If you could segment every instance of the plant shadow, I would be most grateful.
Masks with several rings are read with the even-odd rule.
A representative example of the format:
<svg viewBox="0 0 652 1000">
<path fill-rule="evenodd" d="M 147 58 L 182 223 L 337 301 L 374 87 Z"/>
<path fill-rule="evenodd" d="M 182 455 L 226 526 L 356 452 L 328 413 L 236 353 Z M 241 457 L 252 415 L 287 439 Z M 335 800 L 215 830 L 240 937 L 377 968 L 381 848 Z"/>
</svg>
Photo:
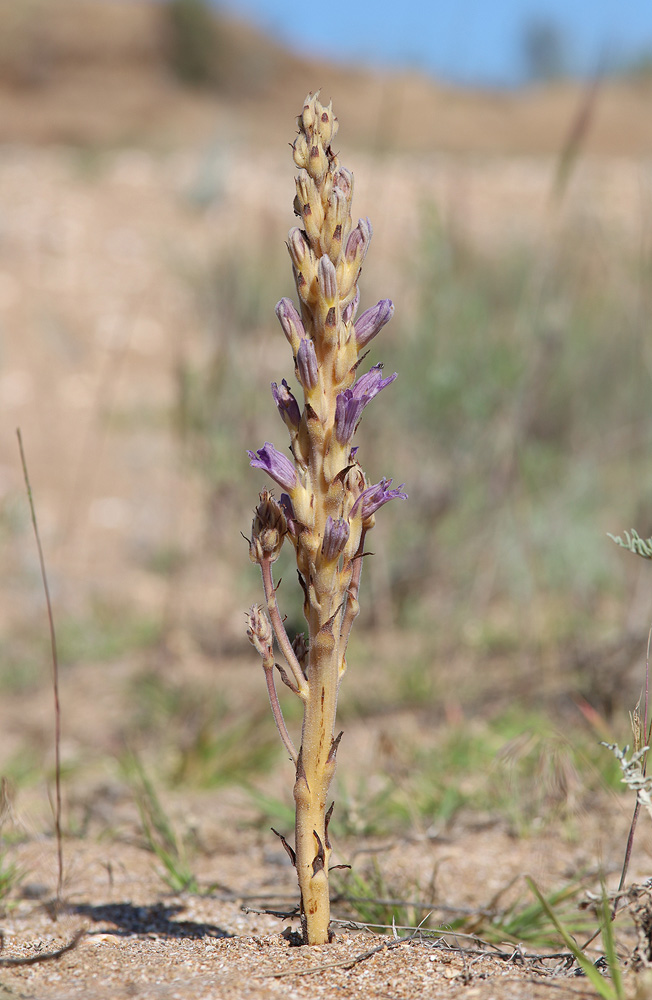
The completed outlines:
<svg viewBox="0 0 652 1000">
<path fill-rule="evenodd" d="M 70 906 L 69 911 L 97 922 L 115 924 L 116 930 L 103 931 L 121 936 L 140 935 L 144 934 L 172 938 L 182 938 L 199 939 L 207 937 L 218 938 L 232 937 L 234 935 L 215 924 L 172 919 L 184 910 L 184 905 L 166 905 L 159 903 L 147 906 L 135 906 L 130 902 L 97 905 L 81 904 Z"/>
</svg>

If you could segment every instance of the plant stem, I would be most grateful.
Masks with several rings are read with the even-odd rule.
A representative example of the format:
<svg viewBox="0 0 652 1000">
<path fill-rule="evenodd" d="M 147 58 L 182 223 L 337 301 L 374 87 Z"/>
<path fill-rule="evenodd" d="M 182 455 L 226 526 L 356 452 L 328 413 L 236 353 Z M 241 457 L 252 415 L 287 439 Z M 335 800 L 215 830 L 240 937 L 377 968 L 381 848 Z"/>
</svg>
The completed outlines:
<svg viewBox="0 0 652 1000">
<path fill-rule="evenodd" d="M 310 642 L 309 681 L 309 695 L 305 704 L 301 748 L 298 759 L 294 795 L 296 810 L 295 845 L 297 874 L 301 896 L 302 926 L 304 942 L 311 945 L 329 943 L 330 907 L 328 873 L 331 850 L 326 821 L 326 803 L 329 789 L 335 770 L 336 745 L 334 734 L 338 684 L 338 651 L 335 643 L 323 642 L 323 630 Z"/>
</svg>

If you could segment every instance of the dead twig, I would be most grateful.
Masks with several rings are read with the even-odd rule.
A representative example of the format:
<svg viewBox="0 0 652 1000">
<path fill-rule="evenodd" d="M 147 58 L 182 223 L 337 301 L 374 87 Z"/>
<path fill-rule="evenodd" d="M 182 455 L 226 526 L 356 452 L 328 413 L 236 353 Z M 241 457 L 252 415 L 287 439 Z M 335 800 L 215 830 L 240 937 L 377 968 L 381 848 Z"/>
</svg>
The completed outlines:
<svg viewBox="0 0 652 1000">
<path fill-rule="evenodd" d="M 81 940 L 85 936 L 86 931 L 82 929 L 76 933 L 68 943 L 55 951 L 42 953 L 26 957 L 0 957 L 0 967 L 8 967 L 27 966 L 49 961 L 55 961 L 61 958 L 65 954 L 75 949 Z M 4 945 L 4 937 L 0 931 L 0 952 Z"/>
</svg>

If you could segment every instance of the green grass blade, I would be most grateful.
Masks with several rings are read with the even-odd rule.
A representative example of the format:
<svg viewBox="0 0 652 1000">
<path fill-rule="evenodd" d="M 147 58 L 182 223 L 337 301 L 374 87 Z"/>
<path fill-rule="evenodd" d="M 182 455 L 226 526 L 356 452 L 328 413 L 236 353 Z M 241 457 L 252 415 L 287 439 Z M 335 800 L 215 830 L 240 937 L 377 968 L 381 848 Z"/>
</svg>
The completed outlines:
<svg viewBox="0 0 652 1000">
<path fill-rule="evenodd" d="M 526 882 L 569 949 L 586 976 L 604 1000 L 621 1000 L 622 993 L 618 991 L 616 984 L 607 981 L 584 954 L 559 920 L 549 903 L 542 894 L 531 877 L 526 876 Z"/>
<path fill-rule="evenodd" d="M 624 994 L 620 965 L 616 949 L 613 922 L 607 894 L 603 884 L 602 891 L 602 938 L 605 955 L 610 972 L 615 993 L 617 1000 L 623 1000 Z"/>
</svg>

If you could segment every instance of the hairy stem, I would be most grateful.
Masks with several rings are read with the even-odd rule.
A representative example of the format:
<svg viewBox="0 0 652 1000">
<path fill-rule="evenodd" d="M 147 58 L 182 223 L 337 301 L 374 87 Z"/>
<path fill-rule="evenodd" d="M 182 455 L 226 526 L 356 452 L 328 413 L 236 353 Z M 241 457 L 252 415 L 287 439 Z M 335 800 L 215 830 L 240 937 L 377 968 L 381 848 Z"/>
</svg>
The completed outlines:
<svg viewBox="0 0 652 1000">
<path fill-rule="evenodd" d="M 296 808 L 295 844 L 297 872 L 301 897 L 302 926 L 304 941 L 308 944 L 323 944 L 330 940 L 330 909 L 328 871 L 331 850 L 326 823 L 326 803 L 329 789 L 335 770 L 335 753 L 337 745 L 334 739 L 334 732 L 338 682 L 338 652 L 335 643 L 323 642 L 323 636 L 319 634 L 312 640 L 309 666 L 310 692 L 305 705 L 301 749 L 298 760 L 294 793 Z"/>
</svg>

